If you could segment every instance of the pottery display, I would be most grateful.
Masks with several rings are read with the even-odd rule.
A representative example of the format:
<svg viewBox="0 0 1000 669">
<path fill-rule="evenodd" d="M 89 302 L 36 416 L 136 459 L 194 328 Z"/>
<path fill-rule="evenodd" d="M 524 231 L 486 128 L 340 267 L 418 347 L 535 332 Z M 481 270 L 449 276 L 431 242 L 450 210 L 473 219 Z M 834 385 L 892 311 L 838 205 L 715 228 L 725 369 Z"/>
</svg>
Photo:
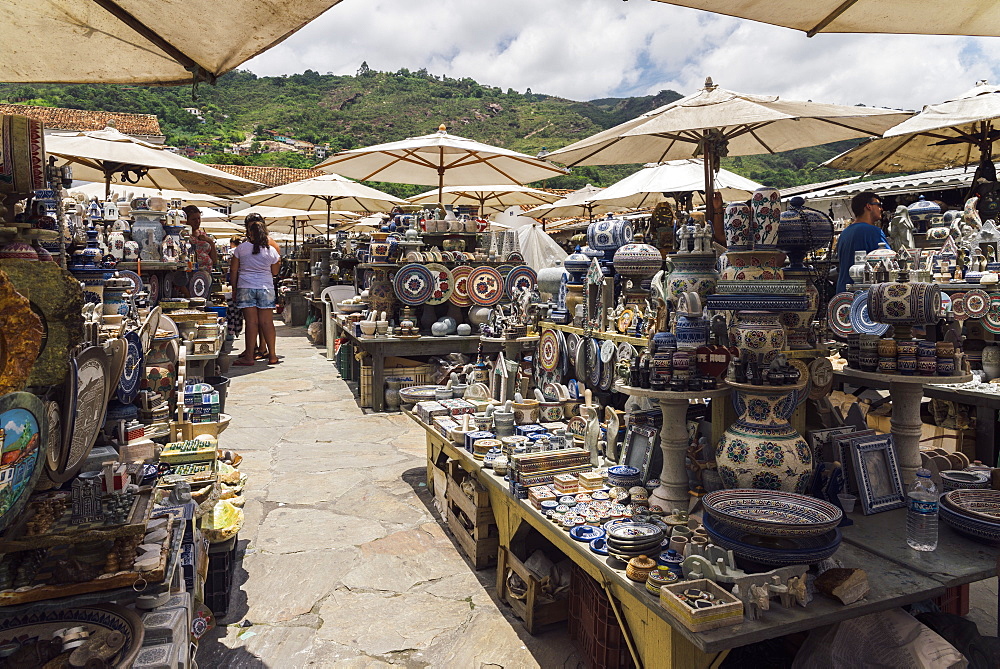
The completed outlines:
<svg viewBox="0 0 1000 669">
<path fill-rule="evenodd" d="M 679 297 L 683 293 L 692 291 L 698 293 L 703 303 L 707 297 L 715 291 L 719 275 L 716 266 L 716 258 L 714 254 L 701 254 L 688 253 L 684 254 L 674 254 L 668 257 L 670 270 L 665 280 L 664 289 L 665 298 L 675 308 Z"/>
<path fill-rule="evenodd" d="M 936 284 L 912 282 L 877 283 L 869 288 L 867 306 L 870 317 L 879 323 L 925 325 L 938 322 L 942 296 L 940 287 Z"/>
</svg>

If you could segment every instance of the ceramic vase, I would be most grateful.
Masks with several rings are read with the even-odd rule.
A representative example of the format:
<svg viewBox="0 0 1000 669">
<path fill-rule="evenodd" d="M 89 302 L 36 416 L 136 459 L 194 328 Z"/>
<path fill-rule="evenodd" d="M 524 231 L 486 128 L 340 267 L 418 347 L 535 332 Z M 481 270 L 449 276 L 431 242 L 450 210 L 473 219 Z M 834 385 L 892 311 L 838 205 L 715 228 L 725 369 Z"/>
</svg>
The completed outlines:
<svg viewBox="0 0 1000 669">
<path fill-rule="evenodd" d="M 730 330 L 730 341 L 740 350 L 741 360 L 747 361 L 753 359 L 762 367 L 769 365 L 773 360 L 785 347 L 786 340 L 784 327 L 780 323 L 781 314 L 777 313 L 757 311 L 738 311 L 735 315 L 735 323 Z"/>
<path fill-rule="evenodd" d="M 714 254 L 674 254 L 668 257 L 670 264 L 670 271 L 666 278 L 664 286 L 664 295 L 673 308 L 677 307 L 678 300 L 682 293 L 691 291 L 698 292 L 703 304 L 708 296 L 714 292 L 719 278 L 719 274 L 716 268 L 716 258 Z"/>
<path fill-rule="evenodd" d="M 789 208 L 780 214 L 777 238 L 777 247 L 788 254 L 791 266 L 798 268 L 802 267 L 804 258 L 808 252 L 828 245 L 833 238 L 833 223 L 829 216 L 818 210 L 803 206 L 804 201 L 800 198 L 793 198 Z"/>
<path fill-rule="evenodd" d="M 400 406 L 400 389 L 404 381 L 397 379 L 386 379 L 386 389 L 384 395 L 385 402 L 387 411 L 398 411 Z"/>
<path fill-rule="evenodd" d="M 700 316 L 691 316 L 683 314 L 678 314 L 674 333 L 676 337 L 676 342 L 678 347 L 687 348 L 698 348 L 696 347 L 707 345 L 709 333 L 709 322 L 704 318 Z"/>
<path fill-rule="evenodd" d="M 756 250 L 752 251 L 730 252 L 725 255 L 727 265 L 720 276 L 724 280 L 754 281 L 759 280 L 780 280 L 784 278 L 783 269 L 786 257 L 783 252 L 775 250 Z"/>
<path fill-rule="evenodd" d="M 663 256 L 656 248 L 648 244 L 633 243 L 624 245 L 615 250 L 613 263 L 615 271 L 619 274 L 629 278 L 637 283 L 650 278 L 663 267 Z"/>
<path fill-rule="evenodd" d="M 984 381 L 988 381 L 1000 377 L 1000 346 L 992 345 L 985 347 L 982 352 L 982 368 L 985 373 Z"/>
<path fill-rule="evenodd" d="M 757 249 L 775 249 L 778 237 L 778 229 L 780 218 L 780 193 L 776 189 L 764 187 L 754 191 L 750 201 L 753 219 L 752 227 L 753 233 L 752 248 Z"/>
<path fill-rule="evenodd" d="M 716 453 L 717 470 L 725 488 L 753 488 L 784 491 L 804 494 L 809 490 L 814 468 L 812 451 L 801 435 L 791 427 L 789 421 L 798 403 L 800 390 L 784 393 L 758 393 L 740 390 L 734 392 L 734 405 L 739 417 L 720 438 Z"/>
<path fill-rule="evenodd" d="M 789 349 L 798 350 L 807 350 L 813 348 L 812 335 L 812 324 L 817 312 L 819 300 L 819 293 L 812 281 L 812 269 L 803 267 L 788 267 L 783 269 L 784 279 L 804 280 L 806 285 L 806 296 L 808 300 L 808 307 L 802 311 L 791 311 L 781 312 L 780 321 L 786 332 L 786 340 Z"/>
<path fill-rule="evenodd" d="M 389 272 L 383 269 L 375 269 L 369 287 L 369 301 L 372 311 L 380 314 L 386 312 L 386 320 L 393 320 L 396 306 L 396 301 L 393 283 L 389 275 Z"/>
<path fill-rule="evenodd" d="M 728 251 L 745 251 L 751 249 L 752 233 L 752 210 L 749 204 L 745 202 L 738 202 L 727 205 L 724 215 L 724 226 Z"/>
</svg>

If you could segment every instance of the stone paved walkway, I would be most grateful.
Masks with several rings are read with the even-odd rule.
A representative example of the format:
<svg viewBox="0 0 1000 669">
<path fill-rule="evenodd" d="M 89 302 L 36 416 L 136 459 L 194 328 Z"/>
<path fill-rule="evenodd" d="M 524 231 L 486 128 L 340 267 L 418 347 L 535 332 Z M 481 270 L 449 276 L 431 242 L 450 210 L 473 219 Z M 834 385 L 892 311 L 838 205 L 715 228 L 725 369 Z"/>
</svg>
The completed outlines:
<svg viewBox="0 0 1000 669">
<path fill-rule="evenodd" d="M 222 436 L 222 445 L 243 453 L 241 469 L 250 475 L 240 547 L 245 551 L 236 577 L 239 585 L 228 614 L 199 650 L 198 661 L 202 669 L 225 667 L 376 667 L 385 666 L 469 668 L 583 667 L 563 627 L 531 637 L 493 597 L 495 570 L 473 571 L 430 510 L 430 497 L 424 487 L 425 448 L 423 432 L 400 414 L 364 414 L 331 363 L 307 341 L 301 328 L 278 327 L 278 351 L 284 362 L 275 367 L 232 368 L 227 412 L 233 415 L 232 426 Z M 973 585 L 971 617 L 986 635 L 996 635 L 997 579 Z M 242 621 L 251 621 L 251 628 L 236 627 Z"/>
<path fill-rule="evenodd" d="M 495 570 L 473 571 L 432 514 L 424 482 L 425 448 L 423 432 L 402 415 L 363 414 L 346 383 L 339 379 L 334 365 L 306 340 L 301 328 L 279 327 L 278 350 L 282 365 L 229 369 L 232 379 L 226 406 L 234 420 L 220 442 L 245 456 L 240 469 L 248 474 L 245 524 L 239 536 L 244 555 L 236 576 L 240 586 L 217 630 L 201 643 L 198 658 L 200 667 L 377 667 L 391 664 L 412 667 L 576 667 L 580 665 L 564 627 L 530 637 L 491 596 Z M 238 628 L 233 623 L 252 621 L 252 627 Z"/>
</svg>

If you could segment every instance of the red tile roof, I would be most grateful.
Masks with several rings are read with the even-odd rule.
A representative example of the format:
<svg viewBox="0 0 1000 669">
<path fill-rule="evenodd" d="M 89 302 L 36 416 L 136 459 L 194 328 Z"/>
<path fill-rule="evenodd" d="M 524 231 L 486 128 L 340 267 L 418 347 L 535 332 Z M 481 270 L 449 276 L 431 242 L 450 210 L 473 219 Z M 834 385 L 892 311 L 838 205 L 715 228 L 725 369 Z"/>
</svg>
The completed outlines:
<svg viewBox="0 0 1000 669">
<path fill-rule="evenodd" d="M 264 184 L 268 187 L 274 187 L 306 179 L 325 175 L 327 173 L 321 170 L 266 166 L 216 165 L 210 166 L 240 177 Z"/>
<path fill-rule="evenodd" d="M 156 115 L 70 109 L 4 103 L 0 103 L 0 114 L 11 114 L 22 115 L 42 122 L 47 129 L 53 129 L 71 131 L 87 131 L 102 130 L 109 125 L 113 125 L 121 132 L 128 135 L 147 136 L 163 136 Z"/>
</svg>

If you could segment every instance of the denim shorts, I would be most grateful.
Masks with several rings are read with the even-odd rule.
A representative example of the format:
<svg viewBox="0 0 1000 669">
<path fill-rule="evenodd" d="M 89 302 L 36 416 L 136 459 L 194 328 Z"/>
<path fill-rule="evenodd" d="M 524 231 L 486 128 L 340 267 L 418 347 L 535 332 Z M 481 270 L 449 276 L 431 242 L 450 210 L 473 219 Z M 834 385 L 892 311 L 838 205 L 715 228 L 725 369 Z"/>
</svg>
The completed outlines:
<svg viewBox="0 0 1000 669">
<path fill-rule="evenodd" d="M 248 308 L 271 309 L 275 309 L 275 290 L 272 288 L 252 289 L 244 288 L 236 288 L 236 306 L 241 309 Z"/>
</svg>

